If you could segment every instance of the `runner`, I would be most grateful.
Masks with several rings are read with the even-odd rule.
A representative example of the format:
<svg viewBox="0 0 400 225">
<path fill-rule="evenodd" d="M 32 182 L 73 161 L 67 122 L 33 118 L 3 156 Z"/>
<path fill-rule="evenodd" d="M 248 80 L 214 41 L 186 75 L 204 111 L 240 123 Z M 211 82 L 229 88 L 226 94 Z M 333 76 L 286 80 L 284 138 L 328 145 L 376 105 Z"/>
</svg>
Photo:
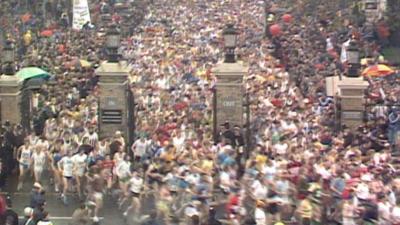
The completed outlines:
<svg viewBox="0 0 400 225">
<path fill-rule="evenodd" d="M 119 186 L 121 190 L 121 194 L 119 200 L 118 199 L 119 208 L 122 208 L 124 201 L 123 200 L 129 196 L 128 187 L 129 181 L 131 177 L 131 170 L 130 172 L 131 163 L 129 162 L 130 158 L 128 155 L 125 155 L 123 160 L 119 162 L 116 166 L 116 174 L 118 178 Z"/>
<path fill-rule="evenodd" d="M 37 144 L 36 144 L 34 153 L 32 155 L 32 159 L 33 171 L 35 182 L 42 183 L 41 180 L 43 171 L 44 171 L 48 157 L 47 153 L 46 153 L 43 145 Z"/>
<path fill-rule="evenodd" d="M 102 176 L 105 180 L 107 185 L 104 192 L 110 194 L 112 189 L 114 179 L 113 174 L 114 169 L 115 165 L 115 162 L 112 160 L 110 155 L 105 155 L 105 160 L 103 161 L 101 166 L 102 170 L 101 172 Z"/>
<path fill-rule="evenodd" d="M 18 157 L 19 167 L 19 181 L 17 189 L 18 191 L 22 189 L 23 185 L 23 181 L 25 177 L 26 173 L 28 173 L 30 169 L 31 165 L 32 157 L 32 148 L 31 148 L 29 139 L 25 139 L 24 144 L 18 150 L 18 154 L 17 152 Z"/>
<path fill-rule="evenodd" d="M 132 177 L 129 182 L 129 184 L 130 196 L 132 200 L 131 204 L 122 215 L 127 216 L 130 211 L 132 210 L 133 214 L 136 215 L 140 213 L 141 205 L 141 193 L 143 189 L 144 181 L 137 171 L 133 171 L 132 173 Z M 127 200 L 128 196 L 125 197 L 127 198 L 123 200 L 123 202 Z"/>
<path fill-rule="evenodd" d="M 89 127 L 89 128 L 88 132 L 81 138 L 88 138 L 88 142 L 92 147 L 96 147 L 98 144 L 99 140 L 97 132 L 95 132 L 93 127 Z"/>
<path fill-rule="evenodd" d="M 33 132 L 28 136 L 29 141 L 31 146 L 35 146 L 39 139 L 39 137 L 35 134 L 37 133 Z"/>
<path fill-rule="evenodd" d="M 137 139 L 134 143 L 131 148 L 132 154 L 133 152 L 134 159 L 136 163 L 140 163 L 145 160 L 145 157 L 148 152 L 148 149 L 150 144 L 149 140 L 146 140 L 143 134 L 138 140 Z"/>
<path fill-rule="evenodd" d="M 103 138 L 100 142 L 98 142 L 97 148 L 100 155 L 102 155 L 104 157 L 108 154 L 110 154 L 109 147 L 109 140 L 107 138 Z"/>
<path fill-rule="evenodd" d="M 72 158 L 74 165 L 74 176 L 77 186 L 78 193 L 79 199 L 83 200 L 83 193 L 82 193 L 84 186 L 83 186 L 85 183 L 85 175 L 84 177 L 88 164 L 88 157 L 85 153 L 84 150 L 80 150 L 78 154 L 74 155 Z"/>
<path fill-rule="evenodd" d="M 95 207 L 93 213 L 94 213 L 93 218 L 94 221 L 98 220 L 98 214 L 101 209 L 102 209 L 103 205 L 103 195 L 104 179 L 99 175 L 100 169 L 95 166 L 90 169 L 90 173 L 86 176 L 88 180 L 89 189 L 88 198 L 89 204 L 96 206 Z"/>
<path fill-rule="evenodd" d="M 70 149 L 66 154 L 57 164 L 60 171 L 62 175 L 63 185 L 63 191 L 61 195 L 62 200 L 65 205 L 68 205 L 67 192 L 72 189 L 73 184 L 72 183 L 74 166 L 74 162 L 72 159 L 72 152 Z"/>
<path fill-rule="evenodd" d="M 53 183 L 54 183 L 55 192 L 57 192 L 58 193 L 62 186 L 63 181 L 61 172 L 58 167 L 58 162 L 62 159 L 63 155 L 62 139 L 61 141 L 61 139 L 57 139 L 53 145 L 52 145 L 50 153 L 50 169 L 52 170 L 53 176 L 53 180 L 50 181 Z"/>
</svg>

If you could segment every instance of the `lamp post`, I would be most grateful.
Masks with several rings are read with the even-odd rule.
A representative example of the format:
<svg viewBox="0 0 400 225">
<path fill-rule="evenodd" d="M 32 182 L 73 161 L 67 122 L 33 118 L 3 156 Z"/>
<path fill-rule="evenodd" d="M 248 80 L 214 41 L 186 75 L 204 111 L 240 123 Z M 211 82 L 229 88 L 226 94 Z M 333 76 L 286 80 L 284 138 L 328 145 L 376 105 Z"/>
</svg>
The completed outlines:
<svg viewBox="0 0 400 225">
<path fill-rule="evenodd" d="M 347 73 L 348 77 L 357 77 L 359 76 L 360 60 L 360 52 L 356 40 L 352 39 L 351 40 L 347 49 L 347 57 L 349 66 L 348 71 Z"/>
<path fill-rule="evenodd" d="M 339 81 L 338 86 L 339 99 L 337 107 L 338 113 L 340 113 L 340 127 L 344 127 L 342 126 L 345 125 L 351 129 L 355 129 L 359 126 L 363 124 L 365 109 L 364 103 L 365 101 L 365 90 L 369 87 L 368 82 L 363 80 L 359 78 L 360 74 L 360 52 L 357 41 L 353 37 L 349 42 L 349 43 L 346 49 L 346 53 L 348 65 L 347 74 L 345 78 Z"/>
<path fill-rule="evenodd" d="M 98 85 L 99 95 L 98 99 L 99 111 L 99 117 L 98 128 L 100 138 L 111 137 L 117 132 L 121 132 L 123 136 L 127 141 L 127 146 L 130 146 L 131 142 L 130 138 L 134 128 L 130 117 L 134 116 L 134 109 L 133 96 L 129 89 L 128 78 L 130 69 L 126 62 L 122 60 L 118 50 L 121 44 L 121 34 L 119 29 L 116 24 L 112 24 L 107 31 L 105 37 L 105 43 L 104 43 L 107 55 L 107 60 L 101 63 L 95 72 L 99 79 Z"/>
<path fill-rule="evenodd" d="M 121 35 L 119 30 L 115 24 L 112 24 L 106 35 L 106 44 L 108 59 L 109 62 L 117 62 L 119 61 L 119 57 L 118 50 L 120 46 L 121 42 Z"/>
<path fill-rule="evenodd" d="M 217 126 L 229 124 L 232 127 L 239 127 L 242 129 L 246 126 L 244 119 L 244 110 L 247 104 L 244 104 L 245 98 L 245 94 L 243 84 L 243 78 L 248 71 L 248 67 L 237 61 L 235 55 L 235 50 L 237 42 L 238 33 L 232 24 L 228 24 L 223 31 L 225 57 L 223 62 L 219 63 L 213 68 L 212 72 L 215 76 L 217 81 L 213 89 L 213 123 L 214 139 L 217 143 L 220 130 L 219 130 Z"/>
<path fill-rule="evenodd" d="M 237 36 L 238 34 L 233 24 L 227 24 L 222 33 L 223 34 L 224 42 L 225 55 L 224 62 L 228 65 L 230 65 L 236 63 L 235 54 L 235 50 L 237 42 Z M 218 141 L 217 114 L 217 100 L 217 87 L 214 87 L 213 90 L 213 138 L 216 143 Z M 219 77 L 221 83 L 221 76 L 220 78 Z"/>
<path fill-rule="evenodd" d="M 4 75 L 9 75 L 11 76 L 15 74 L 15 70 L 14 66 L 15 54 L 14 45 L 11 40 L 7 40 L 3 49 L 2 60 L 4 65 L 3 66 Z"/>
<path fill-rule="evenodd" d="M 24 107 L 21 103 L 21 90 L 22 82 L 15 74 L 16 70 L 15 65 L 15 52 L 14 43 L 9 39 L 5 41 L 4 46 L 2 50 L 2 57 L 1 61 L 2 65 L 2 76 L 0 76 L 0 119 L 4 121 L 7 120 L 12 124 L 20 124 L 23 117 L 22 112 Z"/>
<path fill-rule="evenodd" d="M 235 55 L 235 50 L 237 42 L 237 34 L 238 34 L 233 24 L 228 24 L 224 30 L 223 33 L 224 40 L 225 54 L 225 58 L 224 62 L 227 63 L 234 63 L 236 62 Z"/>
</svg>

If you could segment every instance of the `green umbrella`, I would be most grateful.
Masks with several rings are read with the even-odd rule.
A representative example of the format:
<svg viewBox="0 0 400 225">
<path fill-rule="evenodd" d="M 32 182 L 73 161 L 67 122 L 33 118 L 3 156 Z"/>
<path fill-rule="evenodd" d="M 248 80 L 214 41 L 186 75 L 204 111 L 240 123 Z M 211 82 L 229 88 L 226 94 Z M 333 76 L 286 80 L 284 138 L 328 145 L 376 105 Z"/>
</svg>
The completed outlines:
<svg viewBox="0 0 400 225">
<path fill-rule="evenodd" d="M 24 80 L 32 78 L 45 78 L 45 79 L 50 77 L 50 74 L 47 72 L 37 67 L 25 67 L 27 68 L 22 68 L 21 70 L 17 72 L 16 76 Z"/>
</svg>

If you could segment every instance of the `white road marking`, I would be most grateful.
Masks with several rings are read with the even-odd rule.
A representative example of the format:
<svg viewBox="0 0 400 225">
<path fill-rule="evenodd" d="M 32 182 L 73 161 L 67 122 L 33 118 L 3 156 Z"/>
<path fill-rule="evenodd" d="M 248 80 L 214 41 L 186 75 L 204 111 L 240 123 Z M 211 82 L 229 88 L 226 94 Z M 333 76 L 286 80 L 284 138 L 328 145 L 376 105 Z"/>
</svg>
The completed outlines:
<svg viewBox="0 0 400 225">
<path fill-rule="evenodd" d="M 71 217 L 66 217 L 56 216 L 52 216 L 48 219 L 52 220 L 50 219 L 57 220 L 69 220 L 73 218 Z M 24 219 L 26 217 L 21 216 L 17 217 L 20 219 Z M 99 220 L 103 220 L 105 218 L 103 217 L 98 217 Z M 93 219 L 93 217 L 90 218 Z"/>
<path fill-rule="evenodd" d="M 0 195 L 12 195 L 10 196 L 17 195 L 30 195 L 33 193 L 29 192 L 0 192 Z M 48 196 L 60 196 L 61 194 L 62 193 L 52 192 L 46 192 L 45 195 Z M 65 195 L 70 196 L 68 195 L 76 196 L 74 195 L 78 196 L 78 194 L 76 193 L 68 193 Z"/>
</svg>

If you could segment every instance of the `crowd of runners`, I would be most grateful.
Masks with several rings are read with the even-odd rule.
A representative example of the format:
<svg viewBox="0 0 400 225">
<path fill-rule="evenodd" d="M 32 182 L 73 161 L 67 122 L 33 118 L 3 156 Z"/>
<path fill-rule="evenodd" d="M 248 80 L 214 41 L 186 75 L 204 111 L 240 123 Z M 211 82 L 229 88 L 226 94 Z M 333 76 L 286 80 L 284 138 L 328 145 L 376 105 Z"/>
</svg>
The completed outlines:
<svg viewBox="0 0 400 225">
<path fill-rule="evenodd" d="M 375 57 L 370 63 L 378 62 L 379 40 L 363 40 L 363 29 L 341 17 L 327 12 L 338 10 L 332 3 L 326 8 L 317 7 L 310 15 L 308 1 L 285 2 L 244 0 L 218 1 L 187 0 L 156 0 L 152 1 L 90 1 L 92 22 L 79 32 L 71 30 L 68 18 L 70 8 L 61 1 L 50 1 L 46 3 L 52 10 L 44 16 L 38 8 L 32 12 L 3 0 L 0 9 L 4 36 L 15 44 L 18 54 L 18 69 L 29 64 L 45 68 L 54 76 L 36 92 L 31 132 L 24 131 L 19 125 L 6 124 L 2 147 L 2 169 L 0 175 L 0 185 L 8 186 L 6 177 L 18 169 L 18 191 L 34 188 L 31 201 L 25 211 L 24 225 L 51 225 L 51 210 L 45 207 L 45 192 L 58 192 L 61 200 L 59 204 L 70 204 L 75 194 L 83 205 L 74 212 L 72 224 L 86 224 L 98 221 L 100 216 L 107 216 L 103 207 L 105 196 L 111 196 L 129 224 L 254 224 L 258 225 L 283 224 L 365 224 L 400 225 L 400 180 L 396 178 L 397 170 L 393 162 L 397 149 L 395 141 L 396 132 L 400 129 L 398 109 L 388 106 L 397 104 L 397 77 L 390 82 L 371 80 L 370 101 L 382 103 L 373 109 L 364 125 L 355 130 L 335 129 L 334 102 L 325 92 L 324 75 L 345 74 L 345 67 L 338 58 L 341 42 L 350 37 L 359 38 L 360 47 Z M 105 32 L 102 19 L 109 14 L 112 23 L 123 25 L 117 9 L 122 4 L 128 4 L 136 15 L 120 49 L 122 60 L 126 60 L 132 69 L 129 79 L 136 104 L 136 140 L 131 144 L 118 130 L 113 137 L 99 138 L 97 132 L 98 97 L 97 80 L 93 70 L 105 59 L 103 45 Z M 240 32 L 236 58 L 250 67 L 245 79 L 245 87 L 250 99 L 251 131 L 250 143 L 244 136 L 244 130 L 235 124 L 219 124 L 218 142 L 214 142 L 212 135 L 212 99 L 215 77 L 210 71 L 223 57 L 222 27 L 233 22 Z M 264 8 L 266 4 L 271 12 L 282 7 L 294 16 L 292 24 L 284 24 L 277 13 L 273 22 L 282 24 L 283 33 L 279 36 L 264 35 Z M 15 224 L 7 212 L 0 209 L 4 224 Z M 52 30 L 53 36 L 41 36 L 42 30 Z M 89 68 L 79 63 L 81 59 L 92 63 Z M 343 7 L 343 16 L 349 10 Z M 29 18 L 20 18 L 30 12 Z"/>
</svg>

